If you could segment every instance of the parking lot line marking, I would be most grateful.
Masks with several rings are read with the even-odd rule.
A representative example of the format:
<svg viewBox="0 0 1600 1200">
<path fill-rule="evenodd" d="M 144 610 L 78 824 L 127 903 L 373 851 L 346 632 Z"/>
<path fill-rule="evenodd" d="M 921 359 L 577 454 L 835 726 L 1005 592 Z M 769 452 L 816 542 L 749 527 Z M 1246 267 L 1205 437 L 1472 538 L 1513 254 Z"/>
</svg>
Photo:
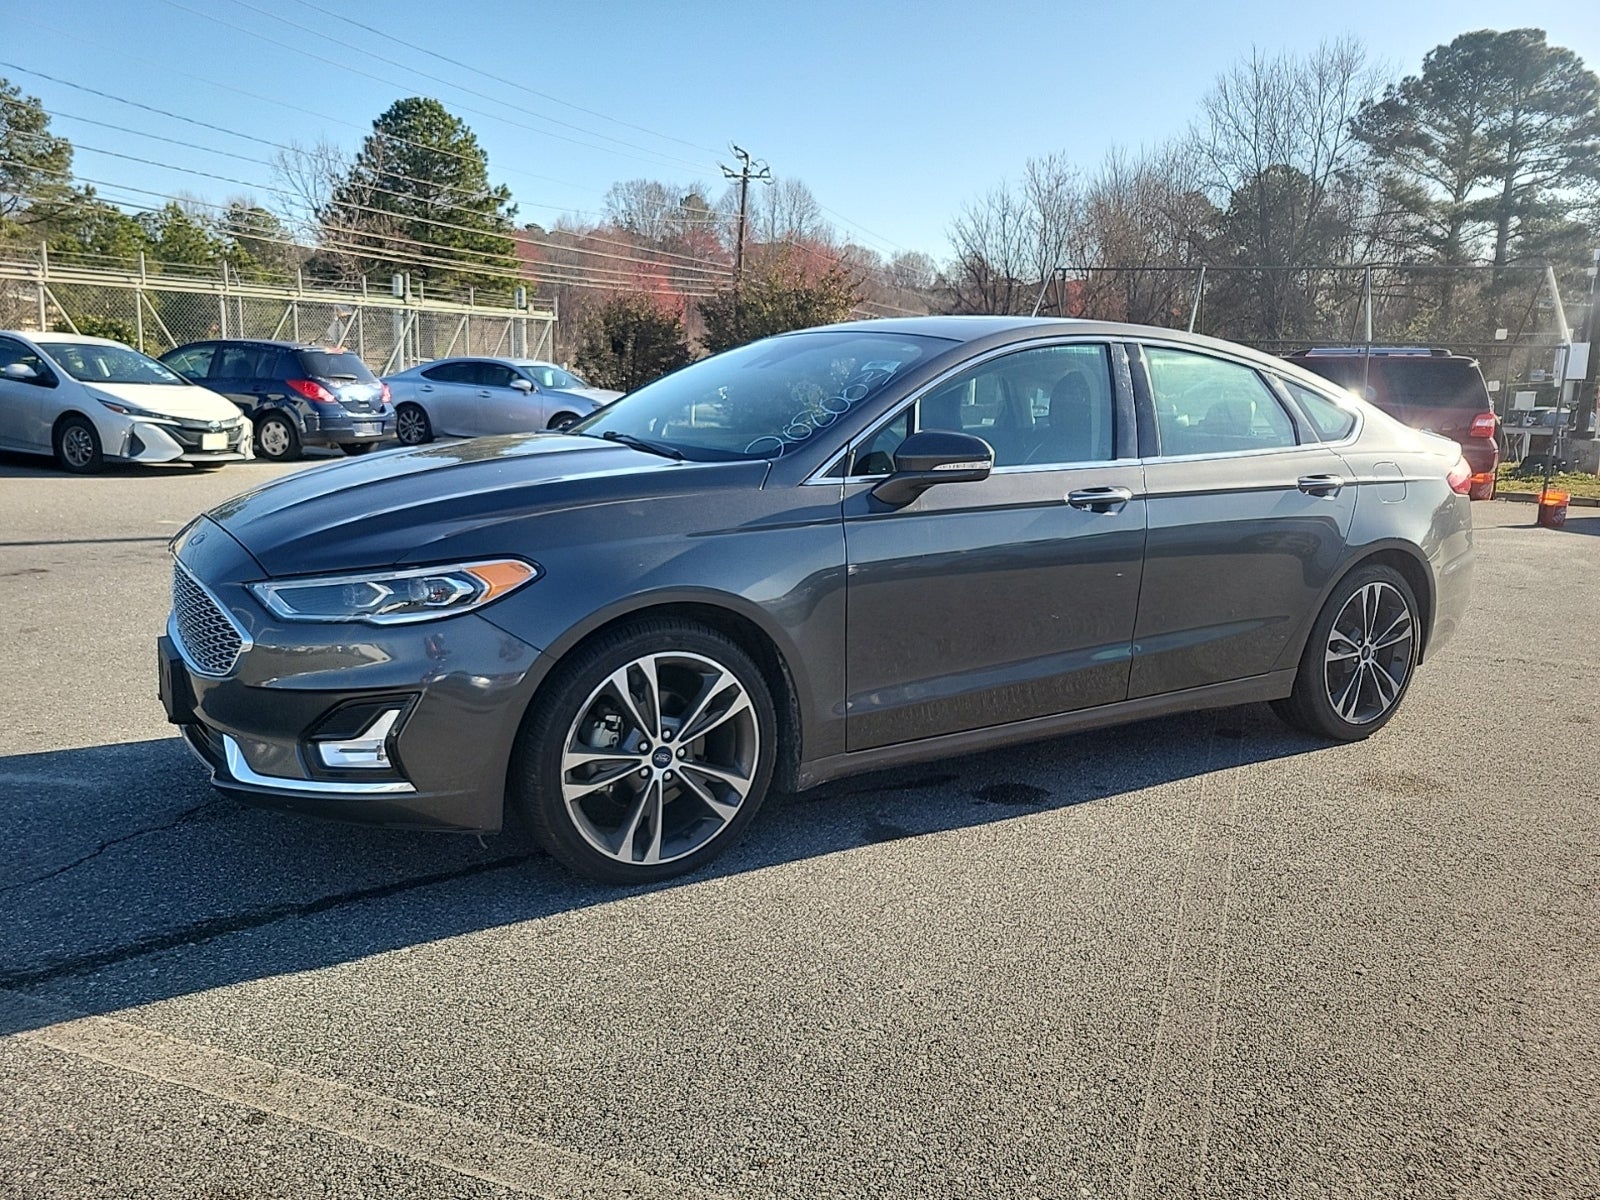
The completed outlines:
<svg viewBox="0 0 1600 1200">
<path fill-rule="evenodd" d="M 1179 886 L 1172 940 L 1156 1029 L 1152 1042 L 1142 1110 L 1129 1171 L 1127 1198 L 1183 1192 L 1203 1195 L 1213 1115 L 1216 1053 L 1220 1038 L 1220 1008 L 1228 919 L 1234 880 L 1238 812 L 1244 765 L 1243 738 L 1238 738 L 1230 762 L 1218 763 L 1220 711 L 1212 721 L 1205 763 L 1189 809 L 1190 836 Z M 1226 793 L 1215 808 L 1209 802 L 1221 779 Z"/>
<path fill-rule="evenodd" d="M 17 1031 L 6 1036 L 206 1095 L 507 1188 L 553 1199 L 581 1196 L 588 1200 L 719 1200 L 718 1194 L 649 1174 L 619 1162 L 582 1155 L 445 1110 L 423 1106 L 193 1042 L 113 1018 L 81 1015 L 10 991 L 0 990 L 0 1028 Z"/>
</svg>

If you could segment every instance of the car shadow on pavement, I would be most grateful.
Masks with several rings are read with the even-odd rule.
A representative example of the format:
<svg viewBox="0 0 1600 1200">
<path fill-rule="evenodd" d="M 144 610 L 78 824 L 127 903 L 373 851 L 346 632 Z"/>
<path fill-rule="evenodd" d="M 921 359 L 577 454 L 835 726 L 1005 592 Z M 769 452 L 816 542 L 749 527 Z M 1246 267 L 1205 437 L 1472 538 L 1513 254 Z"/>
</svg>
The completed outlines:
<svg viewBox="0 0 1600 1200">
<path fill-rule="evenodd" d="M 383 952 L 613 901 L 632 892 L 575 879 L 542 854 L 518 824 L 492 839 L 386 830 L 250 809 L 216 792 L 176 737 L 0 759 L 0 989 L 44 993 L 77 1012 L 103 1013 L 236 983 L 336 965 Z M 924 836 L 1097 802 L 1136 803 L 1138 791 L 1234 766 L 1313 752 L 1327 744 L 1287 730 L 1260 705 L 1190 714 L 847 779 L 799 795 L 771 797 L 741 843 L 705 871 L 656 887 L 672 888 L 897 839 Z M 23 1005 L 0 1005 L 0 1035 L 52 1020 Z"/>
</svg>

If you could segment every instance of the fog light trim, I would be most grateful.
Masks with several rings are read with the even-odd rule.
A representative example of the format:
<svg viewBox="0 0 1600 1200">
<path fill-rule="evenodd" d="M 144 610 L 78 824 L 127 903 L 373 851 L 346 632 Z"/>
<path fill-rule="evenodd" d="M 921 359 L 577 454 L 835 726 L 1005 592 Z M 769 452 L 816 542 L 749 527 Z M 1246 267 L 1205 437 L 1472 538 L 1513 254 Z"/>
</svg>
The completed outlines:
<svg viewBox="0 0 1600 1200">
<path fill-rule="evenodd" d="M 388 751 L 388 741 L 403 710 L 397 706 L 383 711 L 355 738 L 333 741 L 319 741 L 313 743 L 322 766 L 331 769 L 365 769 L 392 770 L 393 766 Z"/>
</svg>

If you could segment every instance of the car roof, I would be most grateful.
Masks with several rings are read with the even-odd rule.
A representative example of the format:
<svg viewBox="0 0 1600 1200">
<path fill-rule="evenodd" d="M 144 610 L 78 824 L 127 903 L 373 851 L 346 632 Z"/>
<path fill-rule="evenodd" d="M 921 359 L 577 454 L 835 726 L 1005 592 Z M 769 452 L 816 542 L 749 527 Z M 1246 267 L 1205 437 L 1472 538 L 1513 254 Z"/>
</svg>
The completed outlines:
<svg viewBox="0 0 1600 1200">
<path fill-rule="evenodd" d="M 994 347 L 1053 335 L 1102 337 L 1111 340 L 1155 340 L 1224 353 L 1326 387 L 1328 381 L 1290 360 L 1241 344 L 1173 328 L 1075 318 L 992 315 L 948 315 L 937 316 L 873 319 L 846 322 L 779 336 L 798 336 L 820 330 L 919 335 L 966 343 L 988 340 Z"/>
<path fill-rule="evenodd" d="M 129 348 L 126 343 L 111 339 L 101 337 L 75 334 L 70 332 L 44 331 L 23 331 L 1 330 L 0 335 L 13 336 L 32 341 L 38 344 L 57 344 L 61 343 L 82 344 L 94 344 Z"/>
<path fill-rule="evenodd" d="M 197 339 L 173 348 L 179 350 L 198 345 L 249 346 L 278 349 L 304 351 L 337 352 L 349 352 L 348 347 L 330 346 L 320 343 L 311 343 L 259 338 L 236 338 L 217 337 Z"/>
</svg>

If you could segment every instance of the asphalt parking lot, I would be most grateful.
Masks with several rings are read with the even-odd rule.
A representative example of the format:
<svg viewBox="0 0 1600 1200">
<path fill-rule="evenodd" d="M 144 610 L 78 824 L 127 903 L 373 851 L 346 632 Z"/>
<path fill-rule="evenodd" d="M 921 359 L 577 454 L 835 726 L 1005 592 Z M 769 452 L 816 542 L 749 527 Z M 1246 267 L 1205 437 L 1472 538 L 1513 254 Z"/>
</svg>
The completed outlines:
<svg viewBox="0 0 1600 1200">
<path fill-rule="evenodd" d="M 1564 532 L 1531 528 L 1532 506 L 1480 503 L 1476 602 L 1456 642 L 1423 668 L 1399 717 L 1372 742 L 1331 748 L 1287 731 L 1259 706 L 1194 715 L 866 777 L 769 804 L 742 845 L 704 875 L 638 893 L 573 882 L 514 831 L 486 842 L 336 826 L 245 809 L 215 795 L 165 723 L 155 693 L 153 640 L 167 611 L 167 538 L 196 511 L 289 468 L 249 463 L 204 476 L 173 468 L 75 478 L 0 456 L 0 1107 L 0 1194 L 8 1196 L 758 1197 L 1593 1196 L 1600 1192 L 1600 816 L 1595 775 L 1600 516 L 1576 509 Z"/>
</svg>

